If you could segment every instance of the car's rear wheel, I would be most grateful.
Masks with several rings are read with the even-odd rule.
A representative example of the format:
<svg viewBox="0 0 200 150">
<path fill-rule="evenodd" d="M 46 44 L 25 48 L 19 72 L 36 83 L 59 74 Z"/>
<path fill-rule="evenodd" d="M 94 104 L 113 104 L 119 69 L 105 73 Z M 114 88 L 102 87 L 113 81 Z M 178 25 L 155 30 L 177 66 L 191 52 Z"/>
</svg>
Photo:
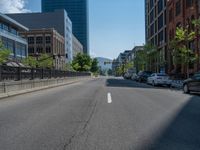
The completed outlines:
<svg viewBox="0 0 200 150">
<path fill-rule="evenodd" d="M 183 88 L 184 93 L 188 94 L 189 93 L 190 93 L 189 89 L 187 84 L 185 84 Z"/>
</svg>

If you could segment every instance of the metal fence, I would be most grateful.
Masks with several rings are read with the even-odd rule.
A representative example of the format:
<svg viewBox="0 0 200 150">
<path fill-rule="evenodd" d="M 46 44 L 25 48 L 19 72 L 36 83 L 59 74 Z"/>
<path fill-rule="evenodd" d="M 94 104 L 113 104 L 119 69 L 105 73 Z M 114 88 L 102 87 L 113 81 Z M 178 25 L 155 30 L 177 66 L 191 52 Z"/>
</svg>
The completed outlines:
<svg viewBox="0 0 200 150">
<path fill-rule="evenodd" d="M 26 80 L 31 79 L 29 80 L 38 79 L 47 79 L 54 78 L 71 77 L 90 76 L 91 76 L 91 73 L 85 72 L 79 72 L 65 71 L 49 69 L 37 68 L 33 68 L 19 67 L 1 66 L 0 67 L 0 81 L 11 80 L 17 81 L 22 80 Z"/>
</svg>

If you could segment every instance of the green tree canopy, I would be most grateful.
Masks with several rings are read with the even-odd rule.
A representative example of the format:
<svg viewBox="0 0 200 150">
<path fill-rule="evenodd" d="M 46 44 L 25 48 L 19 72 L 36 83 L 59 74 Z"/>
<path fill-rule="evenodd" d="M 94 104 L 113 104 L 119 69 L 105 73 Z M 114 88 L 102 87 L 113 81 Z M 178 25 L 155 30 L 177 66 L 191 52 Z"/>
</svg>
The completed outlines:
<svg viewBox="0 0 200 150">
<path fill-rule="evenodd" d="M 187 77 L 189 77 L 189 64 L 194 62 L 197 58 L 197 56 L 193 51 L 188 45 L 189 45 L 189 43 L 193 41 L 195 37 L 195 32 L 193 31 L 191 31 L 187 28 L 183 28 L 181 27 L 176 29 L 176 34 L 174 40 L 172 40 L 170 44 L 172 49 L 173 49 L 172 56 L 173 54 L 173 63 L 176 65 L 180 65 L 184 66 L 187 70 Z"/>
<path fill-rule="evenodd" d="M 98 73 L 99 72 L 98 61 L 96 58 L 92 60 L 91 69 L 89 70 L 93 73 Z"/>
<path fill-rule="evenodd" d="M 38 64 L 38 62 L 37 62 L 35 57 L 29 56 L 28 57 L 22 60 L 22 62 L 25 66 L 29 67 L 36 68 L 36 67 Z"/>
<path fill-rule="evenodd" d="M 8 59 L 10 55 L 11 51 L 5 48 L 3 45 L 2 41 L 0 41 L 0 64 L 1 64 L 5 63 Z"/>
<path fill-rule="evenodd" d="M 54 63 L 53 57 L 52 57 L 47 54 L 41 54 L 38 59 L 38 67 L 43 68 L 49 68 L 49 69 L 53 68 L 53 61 Z"/>
<path fill-rule="evenodd" d="M 147 51 L 143 50 L 139 50 L 141 51 L 137 51 L 136 54 L 134 62 L 135 61 L 134 63 L 137 70 L 137 71 L 144 70 L 146 69 L 147 61 Z"/>
<path fill-rule="evenodd" d="M 72 66 L 75 71 L 79 71 L 82 72 L 86 71 L 90 71 L 92 63 L 92 60 L 89 55 L 78 53 L 77 55 L 72 62 Z"/>
<path fill-rule="evenodd" d="M 74 70 L 71 63 L 66 63 L 64 67 L 64 70 L 67 71 L 74 71 Z"/>
</svg>

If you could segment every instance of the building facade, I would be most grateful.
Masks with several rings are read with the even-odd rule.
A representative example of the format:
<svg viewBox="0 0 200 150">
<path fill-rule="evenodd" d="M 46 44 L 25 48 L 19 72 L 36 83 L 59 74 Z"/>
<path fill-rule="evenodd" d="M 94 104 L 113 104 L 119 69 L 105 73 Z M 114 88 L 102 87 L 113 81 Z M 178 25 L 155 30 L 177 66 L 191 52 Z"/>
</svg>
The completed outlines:
<svg viewBox="0 0 200 150">
<path fill-rule="evenodd" d="M 63 70 L 65 65 L 65 42 L 64 37 L 59 34 L 55 29 L 34 29 L 36 30 L 31 30 L 24 32 L 22 32 L 20 33 L 22 37 L 27 39 L 28 43 L 28 50 L 29 56 L 37 57 L 41 54 L 47 54 L 52 57 L 55 56 L 54 61 L 54 68 L 58 70 Z"/>
<path fill-rule="evenodd" d="M 89 54 L 89 34 L 88 29 L 89 31 L 88 19 L 89 21 L 88 12 L 88 0 L 42 0 L 42 12 L 52 12 L 58 9 L 65 9 L 67 12 L 69 16 L 72 21 L 73 25 L 73 33 L 83 45 L 84 53 Z"/>
<path fill-rule="evenodd" d="M 151 63 L 150 70 L 155 72 L 166 71 L 168 66 L 165 63 L 167 59 L 167 42 L 166 15 L 166 4 L 167 0 L 145 0 L 145 17 L 146 37 L 146 44 L 149 44 L 156 47 L 158 51 L 158 57 Z"/>
<path fill-rule="evenodd" d="M 170 41 L 172 41 L 174 39 L 177 27 L 181 27 L 185 28 L 188 27 L 188 30 L 194 30 L 194 25 L 192 25 L 192 21 L 199 18 L 200 16 L 200 1 L 198 0 L 168 0 L 167 3 L 167 23 L 168 51 L 169 51 L 168 56 L 169 67 L 168 70 L 169 73 L 184 73 L 185 71 L 183 67 L 181 66 L 174 65 L 173 60 L 172 51 L 170 48 Z M 200 52 L 199 47 L 200 49 L 199 40 L 200 39 L 197 39 L 195 40 L 189 44 L 190 49 L 191 49 L 199 56 Z M 200 68 L 199 62 L 190 65 L 190 73 L 192 73 L 198 71 Z"/>
<path fill-rule="evenodd" d="M 79 41 L 73 34 L 72 36 L 72 45 L 73 53 L 73 57 L 74 57 L 79 53 L 83 53 L 83 46 Z"/>
<path fill-rule="evenodd" d="M 22 38 L 19 34 L 19 32 L 24 31 L 28 31 L 29 29 L 17 22 L 9 17 L 5 15 L 0 13 L 0 39 L 2 42 L 4 47 L 10 50 L 11 52 L 11 58 L 15 60 L 20 60 L 28 56 L 27 47 L 28 45 L 26 39 Z"/>
<path fill-rule="evenodd" d="M 70 62 L 73 60 L 72 41 L 72 23 L 68 16 L 67 12 L 63 9 L 64 10 L 57 10 L 53 12 L 43 13 L 27 13 L 13 14 L 9 14 L 7 15 L 16 20 L 27 27 L 32 30 L 33 29 L 52 28 L 53 28 L 60 34 L 64 37 L 65 41 L 65 46 L 66 62 Z"/>
</svg>

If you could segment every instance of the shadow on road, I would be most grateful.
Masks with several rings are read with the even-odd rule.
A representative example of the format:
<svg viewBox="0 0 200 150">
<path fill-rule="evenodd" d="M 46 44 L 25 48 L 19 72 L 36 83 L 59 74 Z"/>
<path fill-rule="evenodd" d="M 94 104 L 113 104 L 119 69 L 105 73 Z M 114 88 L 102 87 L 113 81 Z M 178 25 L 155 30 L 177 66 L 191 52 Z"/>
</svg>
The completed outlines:
<svg viewBox="0 0 200 150">
<path fill-rule="evenodd" d="M 118 79 L 107 79 L 106 84 L 106 86 L 111 87 L 122 87 L 137 88 L 152 88 L 152 87 L 143 83 L 138 83 L 130 80 Z"/>
<path fill-rule="evenodd" d="M 193 96 L 190 100 L 180 111 L 177 115 L 168 126 L 164 130 L 160 135 L 159 137 L 154 140 L 153 141 L 153 142 L 149 144 L 143 145 L 144 147 L 138 149 L 153 150 L 200 150 L 200 97 L 196 96 Z"/>
</svg>

